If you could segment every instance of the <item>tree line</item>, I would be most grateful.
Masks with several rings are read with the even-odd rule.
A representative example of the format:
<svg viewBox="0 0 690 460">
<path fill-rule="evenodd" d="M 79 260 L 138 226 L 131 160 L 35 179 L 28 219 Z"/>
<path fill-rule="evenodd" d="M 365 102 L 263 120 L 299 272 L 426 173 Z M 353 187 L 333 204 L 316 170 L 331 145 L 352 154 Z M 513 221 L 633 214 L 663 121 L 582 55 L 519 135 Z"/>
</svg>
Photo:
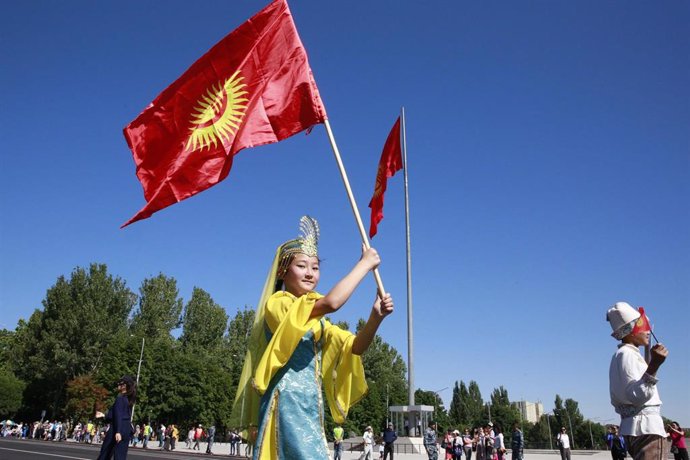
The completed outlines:
<svg viewBox="0 0 690 460">
<path fill-rule="evenodd" d="M 187 302 L 181 299 L 175 278 L 161 274 L 144 280 L 135 294 L 124 280 L 109 273 L 106 265 L 94 263 L 87 268 L 76 267 L 68 277 L 60 276 L 46 292 L 41 309 L 36 309 L 27 320 L 20 320 L 15 330 L 0 330 L 0 417 L 29 422 L 38 420 L 44 410 L 46 419 L 85 421 L 111 404 L 115 397 L 114 383 L 124 374 L 136 375 L 142 358 L 135 423 L 154 422 L 184 426 L 200 423 L 218 427 L 220 433 L 236 427 L 230 426 L 230 413 L 254 316 L 254 307 L 237 308 L 232 318 L 203 288 L 195 287 Z M 550 448 L 560 427 L 567 427 L 576 448 L 602 447 L 605 427 L 584 418 L 575 400 L 555 397 L 553 413 L 542 415 L 536 423 L 525 422 L 503 386 L 494 389 L 488 401 L 484 402 L 477 382 L 455 381 L 448 411 L 436 392 L 419 389 L 415 391 L 415 403 L 434 406 L 434 416 L 440 427 L 462 429 L 485 425 L 489 421 L 501 425 L 508 440 L 514 422 L 522 427 L 527 447 Z M 407 405 L 406 366 L 399 352 L 377 335 L 362 358 L 369 391 L 363 400 L 352 408 L 344 427 L 347 433 L 361 434 L 366 425 L 385 427 L 388 405 Z M 326 409 L 326 434 L 332 433 L 333 421 Z M 361 318 L 354 333 L 366 323 Z M 349 325 L 341 321 L 340 328 L 349 329 Z"/>
<path fill-rule="evenodd" d="M 46 419 L 85 421 L 109 407 L 116 395 L 114 384 L 124 373 L 136 376 L 140 365 L 140 377 L 134 422 L 174 423 L 182 426 L 200 423 L 219 427 L 219 433 L 235 427 L 230 426 L 230 412 L 241 372 L 249 334 L 254 318 L 254 307 L 238 308 L 232 317 L 202 288 L 196 286 L 187 302 L 181 299 L 175 278 L 161 274 L 144 280 L 135 294 L 124 280 L 109 273 L 106 265 L 94 263 L 87 268 L 76 267 L 68 277 L 62 276 L 47 290 L 41 309 L 36 309 L 27 320 L 20 320 L 15 330 L 0 330 L 0 417 L 29 422 L 39 420 L 44 410 Z M 351 412 L 345 428 L 350 432 L 361 433 L 364 426 L 386 421 L 386 402 L 402 404 L 406 396 L 406 366 L 396 350 L 377 336 L 363 358 L 370 393 Z M 328 432 L 334 426 L 329 414 L 325 414 Z M 338 323 L 342 328 L 349 329 L 348 323 Z M 357 331 L 365 322 L 360 320 Z"/>
</svg>

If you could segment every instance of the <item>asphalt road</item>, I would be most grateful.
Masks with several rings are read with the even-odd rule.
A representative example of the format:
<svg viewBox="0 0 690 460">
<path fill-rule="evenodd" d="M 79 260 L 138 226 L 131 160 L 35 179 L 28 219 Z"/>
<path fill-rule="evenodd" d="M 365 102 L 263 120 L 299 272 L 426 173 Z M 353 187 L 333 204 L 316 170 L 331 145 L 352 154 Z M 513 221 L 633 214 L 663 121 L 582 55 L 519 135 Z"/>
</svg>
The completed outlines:
<svg viewBox="0 0 690 460">
<path fill-rule="evenodd" d="M 0 460 L 49 460 L 53 459 L 92 460 L 96 459 L 100 450 L 100 445 L 89 445 L 72 443 L 29 440 L 20 440 L 12 438 L 0 438 Z M 233 458 L 247 460 L 243 457 L 233 457 L 217 455 L 194 454 L 183 450 L 171 452 L 152 450 L 133 449 L 129 448 L 127 459 L 140 460 L 167 459 L 182 460 L 198 460 L 211 457 Z"/>
</svg>

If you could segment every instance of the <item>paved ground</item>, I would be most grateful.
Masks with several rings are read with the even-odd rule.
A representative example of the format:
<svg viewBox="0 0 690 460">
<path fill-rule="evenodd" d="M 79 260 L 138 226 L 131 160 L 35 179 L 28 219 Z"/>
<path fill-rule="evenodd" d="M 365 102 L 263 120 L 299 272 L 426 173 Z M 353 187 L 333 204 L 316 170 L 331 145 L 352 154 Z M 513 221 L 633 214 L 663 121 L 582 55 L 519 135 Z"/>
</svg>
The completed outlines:
<svg viewBox="0 0 690 460">
<path fill-rule="evenodd" d="M 87 445 L 68 442 L 50 442 L 31 440 L 20 440 L 9 438 L 0 438 L 0 460 L 26 460 L 55 459 L 92 460 L 96 458 L 100 449 L 100 445 Z M 183 442 L 174 452 L 166 452 L 155 448 L 144 450 L 140 448 L 129 448 L 128 459 L 139 460 L 167 459 L 186 460 L 197 460 L 210 457 L 204 454 L 207 445 L 202 444 L 203 448 L 200 452 L 186 449 Z M 573 460 L 611 460 L 610 453 L 606 451 L 573 451 Z M 539 450 L 526 450 L 525 455 L 525 460 L 560 460 L 560 456 L 557 451 Z M 216 443 L 213 448 L 214 456 L 224 456 L 228 458 L 241 459 L 245 457 L 228 457 L 229 451 L 229 444 L 223 443 Z M 426 460 L 426 455 L 418 454 L 406 454 L 400 453 L 395 455 L 398 460 Z M 344 452 L 343 460 L 359 459 L 361 452 Z"/>
</svg>

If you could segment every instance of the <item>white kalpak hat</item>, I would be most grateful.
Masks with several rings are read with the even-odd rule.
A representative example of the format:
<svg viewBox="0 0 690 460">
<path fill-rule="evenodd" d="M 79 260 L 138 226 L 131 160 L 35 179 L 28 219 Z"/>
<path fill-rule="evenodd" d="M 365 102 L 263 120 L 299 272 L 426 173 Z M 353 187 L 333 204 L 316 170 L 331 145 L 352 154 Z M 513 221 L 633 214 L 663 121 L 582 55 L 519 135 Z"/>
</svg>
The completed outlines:
<svg viewBox="0 0 690 460">
<path fill-rule="evenodd" d="M 631 333 L 636 322 L 641 316 L 640 312 L 625 302 L 616 302 L 607 312 L 606 318 L 609 322 L 613 331 L 611 335 L 618 340 L 620 340 L 627 335 Z"/>
</svg>

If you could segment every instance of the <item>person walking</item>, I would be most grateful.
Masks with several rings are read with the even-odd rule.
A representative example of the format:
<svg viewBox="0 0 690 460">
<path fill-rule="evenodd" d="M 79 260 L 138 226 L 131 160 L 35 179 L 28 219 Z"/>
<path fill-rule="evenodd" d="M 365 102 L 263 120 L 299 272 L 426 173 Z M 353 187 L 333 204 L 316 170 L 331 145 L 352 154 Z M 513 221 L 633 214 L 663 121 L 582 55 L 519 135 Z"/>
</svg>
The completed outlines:
<svg viewBox="0 0 690 460">
<path fill-rule="evenodd" d="M 469 428 L 465 428 L 464 433 L 462 437 L 463 448 L 463 452 L 465 455 L 466 460 L 471 460 L 472 456 L 473 438 Z"/>
<path fill-rule="evenodd" d="M 475 451 L 475 456 L 476 460 L 492 460 L 485 456 L 486 451 L 486 447 L 485 432 L 480 426 L 475 429 L 475 436 L 474 438 L 476 450 Z"/>
<path fill-rule="evenodd" d="M 494 436 L 493 423 L 489 422 L 484 428 L 484 447 L 485 445 L 484 454 L 484 458 L 487 460 L 494 460 Z"/>
<path fill-rule="evenodd" d="M 148 443 L 150 439 L 152 432 L 152 428 L 149 422 L 148 422 L 144 424 L 143 437 L 143 442 L 142 446 L 144 450 L 148 448 Z"/>
<path fill-rule="evenodd" d="M 172 430 L 171 425 L 168 425 L 165 429 L 164 433 L 164 437 L 163 450 L 168 451 L 170 451 L 171 443 Z"/>
<path fill-rule="evenodd" d="M 430 421 L 423 438 L 424 447 L 427 453 L 429 460 L 438 460 L 438 452 L 437 437 L 436 433 L 437 425 L 435 421 Z"/>
<path fill-rule="evenodd" d="M 443 441 L 441 446 L 444 450 L 444 456 L 445 460 L 453 460 L 453 447 L 452 449 L 454 437 L 452 429 L 448 428 L 444 436 Z"/>
<path fill-rule="evenodd" d="M 185 446 L 189 449 L 191 449 L 193 445 L 194 441 L 195 430 L 193 427 L 188 430 L 187 436 L 185 442 Z"/>
<path fill-rule="evenodd" d="M 524 438 L 519 423 L 514 423 L 513 430 L 511 440 L 511 456 L 512 460 L 523 460 Z"/>
<path fill-rule="evenodd" d="M 463 446 L 463 438 L 460 432 L 457 429 L 453 431 L 452 452 L 453 450 L 453 460 L 460 460 L 464 449 Z"/>
<path fill-rule="evenodd" d="M 164 446 L 165 439 L 166 427 L 163 423 L 159 424 L 158 428 L 156 432 L 159 444 L 159 448 L 163 448 Z"/>
<path fill-rule="evenodd" d="M 237 445 L 239 441 L 239 436 L 236 430 L 234 428 L 230 431 L 229 436 L 230 450 L 229 454 L 231 455 L 235 455 L 237 450 Z"/>
<path fill-rule="evenodd" d="M 671 451 L 674 456 L 674 460 L 688 460 L 688 453 L 685 441 L 685 434 L 684 432 L 676 421 L 673 421 L 667 428 L 672 441 Z"/>
<path fill-rule="evenodd" d="M 91 420 L 89 420 L 86 425 L 86 430 L 84 436 L 84 442 L 88 444 L 92 444 L 92 433 L 94 429 L 94 425 Z"/>
<path fill-rule="evenodd" d="M 374 442 L 373 431 L 371 426 L 367 426 L 363 435 L 363 444 L 364 442 L 363 453 L 360 459 L 367 460 L 373 460 L 373 450 Z"/>
<path fill-rule="evenodd" d="M 390 459 L 393 460 L 394 458 L 394 443 L 398 437 L 394 427 L 393 423 L 388 423 L 387 427 L 383 434 L 384 449 L 383 454 L 383 460 L 387 460 L 390 453 Z"/>
<path fill-rule="evenodd" d="M 561 460 L 571 460 L 570 440 L 565 427 L 562 427 L 556 438 L 560 453 L 561 457 Z"/>
<path fill-rule="evenodd" d="M 342 460 L 343 440 L 344 432 L 343 428 L 338 424 L 333 430 L 334 442 L 334 460 Z"/>
<path fill-rule="evenodd" d="M 506 447 L 504 439 L 504 435 L 503 435 L 501 426 L 497 423 L 494 428 L 495 433 L 494 442 L 494 446 L 498 460 L 503 460 L 506 452 Z"/>
<path fill-rule="evenodd" d="M 211 425 L 208 430 L 207 435 L 207 445 L 206 454 L 213 454 L 212 449 L 216 432 L 216 429 L 214 425 Z"/>
<path fill-rule="evenodd" d="M 132 407 L 136 399 L 136 384 L 131 376 L 125 375 L 117 383 L 118 396 L 110 409 L 105 416 L 105 420 L 110 422 L 110 428 L 107 433 L 99 454 L 98 460 L 109 460 L 112 456 L 116 460 L 126 460 L 129 443 L 132 434 L 131 417 L 131 413 Z"/>
<path fill-rule="evenodd" d="M 135 431 L 132 438 L 132 446 L 135 447 L 139 441 L 141 434 L 141 428 L 139 424 L 137 424 L 135 428 Z"/>
<path fill-rule="evenodd" d="M 178 440 L 179 435 L 179 431 L 178 427 L 174 424 L 171 424 L 172 429 L 171 432 L 171 442 L 170 440 L 171 446 L 171 451 L 174 451 Z"/>
<path fill-rule="evenodd" d="M 625 459 L 626 455 L 626 447 L 624 437 L 620 435 L 619 430 L 617 425 L 611 425 L 606 436 L 606 443 L 611 453 L 612 460 L 621 460 Z"/>
<path fill-rule="evenodd" d="M 200 450 L 200 448 L 199 444 L 201 440 L 203 433 L 203 428 L 201 424 L 199 424 L 195 430 L 194 437 L 194 443 L 193 450 Z"/>
</svg>

